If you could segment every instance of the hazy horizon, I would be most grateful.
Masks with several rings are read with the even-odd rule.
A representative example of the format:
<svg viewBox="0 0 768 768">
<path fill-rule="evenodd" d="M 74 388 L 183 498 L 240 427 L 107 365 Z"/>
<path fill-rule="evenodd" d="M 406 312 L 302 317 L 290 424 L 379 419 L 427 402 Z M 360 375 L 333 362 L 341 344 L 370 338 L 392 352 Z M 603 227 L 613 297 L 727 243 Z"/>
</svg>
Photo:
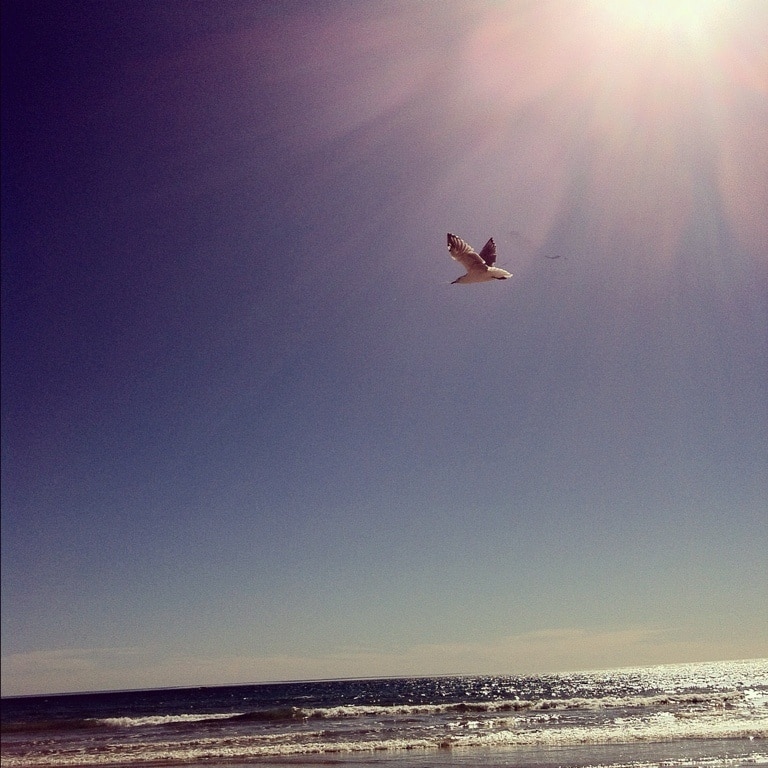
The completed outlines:
<svg viewBox="0 0 768 768">
<path fill-rule="evenodd" d="M 624 672 L 634 669 L 642 669 L 660 667 L 673 667 L 731 663 L 768 661 L 768 658 L 759 657 L 752 659 L 724 659 L 688 662 L 670 662 L 639 667 L 631 666 L 612 668 L 582 669 L 533 674 L 521 673 L 510 674 L 501 673 L 493 675 L 453 673 L 447 673 L 427 675 L 408 675 L 360 676 L 328 678 L 311 678 L 250 681 L 231 683 L 217 683 L 205 685 L 181 685 L 161 686 L 153 688 L 131 688 L 61 691 L 51 691 L 36 693 L 2 695 L 2 698 L 33 698 L 37 697 L 123 693 L 127 693 L 158 690 L 182 690 L 198 688 L 218 688 L 258 686 L 287 685 L 306 683 L 344 682 L 409 679 L 493 677 L 525 678 L 530 677 L 563 676 L 614 672 Z"/>
</svg>

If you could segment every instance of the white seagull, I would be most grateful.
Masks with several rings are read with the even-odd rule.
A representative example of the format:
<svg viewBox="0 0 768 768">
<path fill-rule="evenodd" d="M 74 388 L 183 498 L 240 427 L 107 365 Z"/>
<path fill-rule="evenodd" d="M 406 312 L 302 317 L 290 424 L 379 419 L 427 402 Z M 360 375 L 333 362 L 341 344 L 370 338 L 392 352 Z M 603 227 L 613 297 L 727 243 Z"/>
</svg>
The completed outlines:
<svg viewBox="0 0 768 768">
<path fill-rule="evenodd" d="M 453 234 L 447 233 L 447 243 L 451 257 L 463 266 L 468 271 L 451 283 L 475 283 L 496 280 L 504 280 L 510 278 L 512 274 L 502 269 L 493 266 L 496 260 L 496 248 L 493 238 L 489 239 L 479 254 L 467 243 Z"/>
</svg>

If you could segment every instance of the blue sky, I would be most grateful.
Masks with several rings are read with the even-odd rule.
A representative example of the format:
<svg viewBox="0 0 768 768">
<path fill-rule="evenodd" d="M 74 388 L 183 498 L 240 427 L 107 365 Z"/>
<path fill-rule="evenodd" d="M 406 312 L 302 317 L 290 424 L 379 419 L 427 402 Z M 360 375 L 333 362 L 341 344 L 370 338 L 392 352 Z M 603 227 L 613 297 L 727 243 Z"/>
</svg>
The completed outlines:
<svg viewBox="0 0 768 768">
<path fill-rule="evenodd" d="M 768 14 L 762 2 L 669 3 L 645 11 L 635 2 L 225 2 L 3 3 L 2 694 L 385 675 L 548 672 L 627 665 L 765 656 L 768 646 L 767 475 L 768 93 L 763 50 Z M 479 248 L 492 235 L 511 281 L 467 286 L 449 285 L 462 272 L 446 251 L 449 230 Z"/>
</svg>

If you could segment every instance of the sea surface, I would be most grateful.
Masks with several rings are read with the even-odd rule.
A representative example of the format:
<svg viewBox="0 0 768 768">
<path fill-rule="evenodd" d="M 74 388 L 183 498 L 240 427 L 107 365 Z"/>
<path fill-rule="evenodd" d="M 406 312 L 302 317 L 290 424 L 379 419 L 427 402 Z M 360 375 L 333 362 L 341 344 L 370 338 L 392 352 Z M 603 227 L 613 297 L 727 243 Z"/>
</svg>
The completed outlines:
<svg viewBox="0 0 768 768">
<path fill-rule="evenodd" d="M 530 677 L 488 676 L 322 681 L 6 698 L 2 700 L 2 768 L 41 766 L 251 766 L 322 765 L 399 767 L 483 766 L 639 768 L 650 766 L 711 768 L 768 765 L 768 659 L 676 665 Z"/>
</svg>

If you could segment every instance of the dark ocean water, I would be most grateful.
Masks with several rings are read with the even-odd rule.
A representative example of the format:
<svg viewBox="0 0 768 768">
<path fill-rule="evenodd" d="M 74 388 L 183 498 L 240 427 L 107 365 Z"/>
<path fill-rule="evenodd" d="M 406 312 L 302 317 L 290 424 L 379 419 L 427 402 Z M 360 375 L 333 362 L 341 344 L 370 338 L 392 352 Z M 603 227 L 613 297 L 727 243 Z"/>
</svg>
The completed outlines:
<svg viewBox="0 0 768 768">
<path fill-rule="evenodd" d="M 422 766 L 475 765 L 539 766 L 708 766 L 768 765 L 768 659 L 530 677 L 456 677 L 309 682 L 9 698 L 2 699 L 2 766 L 87 766 L 182 765 L 188 766 L 317 764 Z"/>
</svg>

